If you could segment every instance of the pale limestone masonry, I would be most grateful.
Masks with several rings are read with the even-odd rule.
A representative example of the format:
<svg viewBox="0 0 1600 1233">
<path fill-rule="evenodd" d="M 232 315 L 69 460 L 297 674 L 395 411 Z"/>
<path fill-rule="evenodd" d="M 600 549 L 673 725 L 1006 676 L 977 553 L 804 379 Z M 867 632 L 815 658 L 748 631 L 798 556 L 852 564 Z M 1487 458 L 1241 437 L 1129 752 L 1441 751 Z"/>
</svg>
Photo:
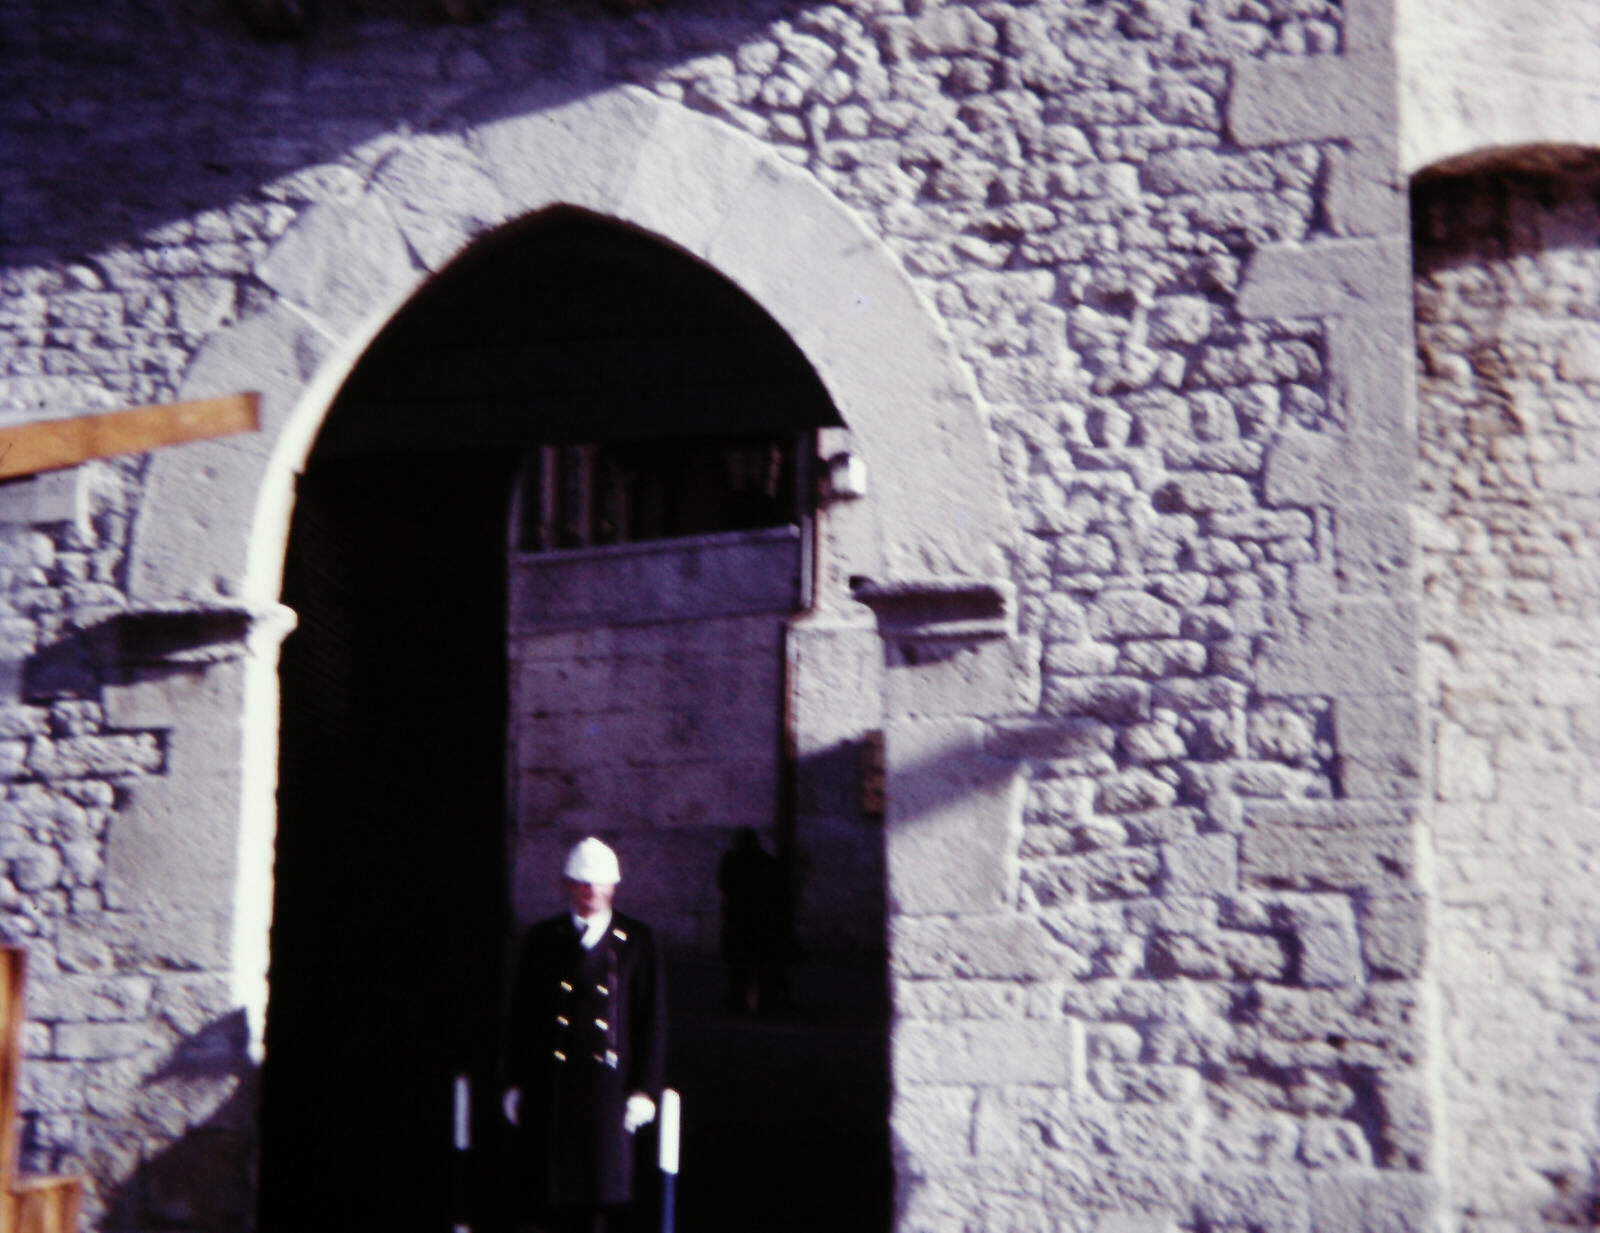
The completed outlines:
<svg viewBox="0 0 1600 1233">
<path fill-rule="evenodd" d="M 1592 591 L 1582 539 L 1461 526 L 1534 488 L 1588 509 L 1592 295 L 1555 338 L 1513 313 L 1504 356 L 1442 344 L 1432 383 L 1472 383 L 1484 363 L 1577 409 L 1522 433 L 1551 454 L 1490 457 L 1473 423 L 1428 419 L 1426 502 L 1464 458 L 1480 504 L 1426 521 L 1431 591 L 1418 619 L 1412 267 L 1397 48 L 1409 46 L 1386 0 L 1094 0 L 673 6 L 634 16 L 505 0 L 483 25 L 447 26 L 333 3 L 302 42 L 253 38 L 224 6 L 156 0 L 61 7 L 0 1 L 0 423 L 174 397 L 261 390 L 262 432 L 86 467 L 0 493 L 0 862 L 4 931 L 31 948 L 26 1164 L 89 1170 L 91 1229 L 227 1231 L 248 1225 L 274 815 L 277 645 L 293 621 L 277 604 L 295 476 L 348 369 L 398 307 L 476 238 L 553 205 L 571 205 L 660 237 L 729 277 L 790 334 L 830 393 L 842 422 L 819 446 L 866 462 L 867 495 L 821 510 L 815 603 L 783 635 L 800 762 L 883 731 L 897 1228 L 907 1233 L 1430 1233 L 1577 1226 L 1598 1143 L 1594 1107 L 1553 1103 L 1596 1088 L 1593 1037 L 1581 1034 L 1595 917 L 1576 898 L 1588 839 L 1545 818 L 1592 816 Z M 1505 603 L 1569 605 L 1527 629 L 1439 605 L 1459 561 L 1506 568 Z M 1531 312 L 1561 318 L 1596 278 L 1587 257 L 1524 257 Z M 1581 141 L 1583 109 L 1531 108 L 1516 141 Z M 1527 1000 L 1543 1052 L 1534 1084 L 1516 1069 L 1522 1028 L 1486 1017 Z M 1466 938 L 1513 962 L 1493 994 L 1460 958 Z M 1537 1121 L 1510 1182 L 1494 1132 Z M 1429 159 L 1496 139 L 1467 117 Z M 1458 715 L 1451 683 L 1473 675 L 1488 698 Z M 1444 626 L 1463 638 L 1453 667 L 1427 641 Z M 1440 887 L 1437 956 L 1427 945 L 1437 849 Z M 1571 652 L 1538 641 L 1545 620 L 1565 622 Z M 1496 872 L 1491 902 L 1467 903 L 1485 864 Z M 1577 204 L 1552 212 L 1595 245 Z M 1502 833 L 1530 876 L 1504 877 Z"/>
<path fill-rule="evenodd" d="M 1593 1227 L 1600 1214 L 1595 1132 L 1600 1110 L 1600 937 L 1593 903 L 1600 861 L 1600 458 L 1600 176 L 1580 168 L 1567 176 L 1521 173 L 1439 178 L 1418 189 L 1418 313 L 1421 356 L 1421 496 L 1426 685 L 1435 756 L 1433 783 L 1448 1148 L 1461 1229 L 1473 1233 Z"/>
<path fill-rule="evenodd" d="M 508 656 L 511 679 L 512 816 L 515 826 L 513 882 L 517 915 L 531 920 L 560 909 L 555 871 L 576 839 L 591 833 L 615 842 L 627 855 L 627 904 L 675 947 L 710 954 L 719 947 L 718 863 L 740 826 L 756 828 L 769 852 L 776 849 L 785 619 L 798 605 L 799 543 L 787 529 L 541 554 L 513 554 Z M 850 887 L 882 883 L 881 861 L 851 876 L 845 854 L 827 852 Z M 875 829 L 855 840 L 854 849 L 880 845 Z M 871 917 L 857 926 L 857 938 L 870 937 Z"/>
</svg>

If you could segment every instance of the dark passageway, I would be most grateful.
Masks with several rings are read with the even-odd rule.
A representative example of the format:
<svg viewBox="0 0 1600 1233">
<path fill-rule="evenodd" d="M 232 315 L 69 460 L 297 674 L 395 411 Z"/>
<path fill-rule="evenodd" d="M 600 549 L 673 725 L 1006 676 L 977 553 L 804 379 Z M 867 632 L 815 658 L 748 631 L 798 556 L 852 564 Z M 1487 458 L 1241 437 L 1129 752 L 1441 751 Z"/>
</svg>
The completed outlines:
<svg viewBox="0 0 1600 1233">
<path fill-rule="evenodd" d="M 421 293 L 378 338 L 339 394 L 300 484 L 282 594 L 301 619 L 283 652 L 280 815 L 263 1127 L 261 1226 L 269 1233 L 322 1223 L 404 1230 L 506 1227 L 497 1176 L 499 1042 L 505 955 L 531 897 L 513 882 L 512 855 L 534 828 L 555 847 L 578 837 L 574 822 L 517 814 L 514 659 L 508 658 L 508 568 L 552 547 L 570 569 L 635 539 L 718 544 L 724 520 L 731 535 L 809 516 L 809 482 L 794 452 L 838 416 L 807 363 L 780 329 L 732 285 L 672 248 L 568 211 L 481 244 Z M 672 1027 L 668 1080 L 685 1093 L 680 1227 L 687 1233 L 886 1229 L 889 1217 L 886 1015 L 882 945 L 795 968 L 792 1007 L 758 1022 L 727 1012 L 713 935 L 677 931 L 669 949 Z M 679 828 L 650 839 L 679 858 L 644 861 L 620 901 L 700 918 L 715 913 L 715 854 L 732 835 Z M 706 476 L 764 450 L 783 460 L 773 504 L 708 500 Z M 450 1148 L 452 1076 L 474 1075 L 474 1154 L 466 1174 L 457 1173 Z M 764 834 L 791 861 L 796 843 L 792 786 L 779 770 Z M 703 646 L 723 627 L 680 614 L 655 637 Z M 771 681 L 781 684 L 782 624 L 791 607 L 771 612 Z M 828 877 L 827 851 L 807 853 L 811 878 Z M 661 621 L 637 595 L 629 621 Z M 586 512 L 577 528 L 563 503 L 572 491 Z M 618 510 L 595 497 L 609 474 Z M 639 1227 L 654 1227 L 647 1184 Z M 542 466 L 548 498 L 527 477 Z M 781 714 L 781 687 L 763 705 Z"/>
</svg>

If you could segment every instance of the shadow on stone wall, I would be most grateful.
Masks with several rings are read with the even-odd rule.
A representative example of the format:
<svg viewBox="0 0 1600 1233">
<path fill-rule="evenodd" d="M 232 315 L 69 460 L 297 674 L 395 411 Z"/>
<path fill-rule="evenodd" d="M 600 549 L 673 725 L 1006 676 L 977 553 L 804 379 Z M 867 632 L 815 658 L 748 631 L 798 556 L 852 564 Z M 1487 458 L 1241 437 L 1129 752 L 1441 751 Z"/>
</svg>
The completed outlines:
<svg viewBox="0 0 1600 1233">
<path fill-rule="evenodd" d="M 105 1196 L 105 1214 L 101 1227 L 108 1233 L 124 1229 L 208 1230 L 217 1233 L 250 1226 L 258 1073 L 246 1056 L 247 1027 L 243 1010 L 220 1017 L 178 1043 L 166 1063 L 143 1080 L 151 1138 L 175 1136 L 166 1146 L 145 1153 L 136 1170 Z M 223 1091 L 228 1095 L 212 1108 L 212 1104 Z"/>
<path fill-rule="evenodd" d="M 103 687 L 198 673 L 208 662 L 241 656 L 252 618 L 245 610 L 124 613 L 77 628 L 38 648 L 25 662 L 23 676 L 24 695 L 30 699 L 97 697 Z"/>
<path fill-rule="evenodd" d="M 464 25 L 417 19 L 408 5 L 377 6 L 337 0 L 321 5 L 304 38 L 283 41 L 252 34 L 236 4 L 213 0 L 64 0 L 56 4 L 10 6 L 0 13 L 0 96 L 29 101 L 0 120 L 0 171 L 13 189 L 0 198 L 0 268 L 78 263 L 111 275 L 140 249 L 155 250 L 143 265 L 232 279 L 250 272 L 254 242 L 276 237 L 283 208 L 350 190 L 358 174 L 335 166 L 354 148 L 390 133 L 457 132 L 463 124 L 544 110 L 618 83 L 647 81 L 660 70 L 693 57 L 736 50 L 753 32 L 811 6 L 780 0 L 675 0 L 671 11 L 620 15 L 587 0 L 538 4 L 503 0 L 486 23 Z M 189 219 L 240 204 L 247 208 L 195 231 Z"/>
</svg>

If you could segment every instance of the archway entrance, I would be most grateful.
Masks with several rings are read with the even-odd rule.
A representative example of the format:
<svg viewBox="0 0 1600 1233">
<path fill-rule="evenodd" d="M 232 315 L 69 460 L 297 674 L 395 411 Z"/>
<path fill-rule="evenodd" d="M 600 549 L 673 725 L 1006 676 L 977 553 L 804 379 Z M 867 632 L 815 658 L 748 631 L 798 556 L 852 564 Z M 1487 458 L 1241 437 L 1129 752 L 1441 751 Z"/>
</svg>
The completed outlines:
<svg viewBox="0 0 1600 1233">
<path fill-rule="evenodd" d="M 480 244 L 413 301 L 371 346 L 331 410 L 300 484 L 283 593 L 302 621 L 284 649 L 279 844 L 263 1119 L 262 1225 L 270 1230 L 301 1223 L 312 1177 L 349 1219 L 431 1229 L 461 1218 L 491 1228 L 499 1219 L 485 1168 L 457 1195 L 450 1150 L 452 1076 L 474 1076 L 477 1143 L 493 1142 L 501 959 L 515 925 L 552 908 L 553 856 L 582 832 L 607 833 L 630 859 L 626 905 L 662 922 L 676 961 L 674 1076 L 694 1111 L 684 1157 L 703 1171 L 684 1187 L 684 1214 L 712 1227 L 752 1157 L 784 1155 L 782 1136 L 752 1143 L 761 1128 L 864 1125 L 870 1159 L 844 1134 L 831 1141 L 851 1154 L 849 1205 L 882 1223 L 888 1192 L 881 906 L 853 978 L 827 989 L 827 1015 L 725 1030 L 714 973 L 716 860 L 737 825 L 752 825 L 784 857 L 794 853 L 794 788 L 783 721 L 783 623 L 805 600 L 808 432 L 838 420 L 816 377 L 783 332 L 732 285 L 664 245 L 565 211 Z M 627 673 L 644 707 L 599 706 L 583 631 L 645 630 L 664 647 L 654 666 L 606 663 L 608 681 Z M 687 649 L 721 641 L 733 621 L 751 651 L 737 702 L 765 721 L 757 731 L 736 712 L 674 703 L 720 681 L 717 664 Z M 627 743 L 649 731 L 705 756 L 653 760 Z M 792 574 L 788 598 L 748 581 Z M 618 561 L 655 560 L 655 574 L 618 572 Z M 774 1213 L 772 1228 L 801 1228 L 792 1211 Z M 674 577 L 678 606 L 650 578 Z M 559 710 L 570 723 L 551 740 L 548 720 Z M 847 1067 L 825 1034 L 855 1050 Z M 617 759 L 584 760 L 584 742 Z M 817 1110 L 819 1094 L 854 1105 Z M 722 745 L 750 747 L 735 766 Z M 708 500 L 720 483 L 741 499 Z M 605 741 L 588 741 L 600 713 Z M 847 1213 L 819 1213 L 835 1229 Z"/>
<path fill-rule="evenodd" d="M 1453 1204 L 1462 1227 L 1594 1227 L 1600 1210 L 1600 1023 L 1591 1009 L 1600 999 L 1600 916 L 1594 908 L 1594 871 L 1600 863 L 1600 590 L 1595 558 L 1600 532 L 1600 471 L 1592 461 L 1600 444 L 1600 307 L 1600 161 L 1592 151 L 1542 149 L 1494 154 L 1419 176 L 1413 187 L 1419 380 L 1422 629 L 1428 646 L 1425 686 L 1433 756 L 1433 847 L 1438 854 L 1435 971 L 1442 1013 L 1442 1086 Z"/>
</svg>

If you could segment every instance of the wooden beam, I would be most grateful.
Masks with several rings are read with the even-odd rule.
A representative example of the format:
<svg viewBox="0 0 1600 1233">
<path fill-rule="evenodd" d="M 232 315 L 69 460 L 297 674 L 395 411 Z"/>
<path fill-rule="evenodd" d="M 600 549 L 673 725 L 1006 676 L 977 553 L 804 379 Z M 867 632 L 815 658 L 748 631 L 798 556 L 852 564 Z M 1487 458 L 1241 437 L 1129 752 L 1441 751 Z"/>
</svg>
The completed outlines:
<svg viewBox="0 0 1600 1233">
<path fill-rule="evenodd" d="M 259 394 L 251 392 L 187 402 L 139 407 L 127 410 L 0 427 L 0 480 L 73 466 L 90 459 L 140 453 L 156 447 L 253 431 L 259 427 Z"/>
<path fill-rule="evenodd" d="M 21 1176 L 13 1179 L 9 1190 L 0 1197 L 0 1233 L 77 1233 L 84 1180 L 81 1175 Z"/>
<path fill-rule="evenodd" d="M 0 947 L 0 1195 L 8 1194 L 15 1176 L 18 1141 L 17 1119 L 24 1011 L 25 952 L 17 947 Z"/>
</svg>

